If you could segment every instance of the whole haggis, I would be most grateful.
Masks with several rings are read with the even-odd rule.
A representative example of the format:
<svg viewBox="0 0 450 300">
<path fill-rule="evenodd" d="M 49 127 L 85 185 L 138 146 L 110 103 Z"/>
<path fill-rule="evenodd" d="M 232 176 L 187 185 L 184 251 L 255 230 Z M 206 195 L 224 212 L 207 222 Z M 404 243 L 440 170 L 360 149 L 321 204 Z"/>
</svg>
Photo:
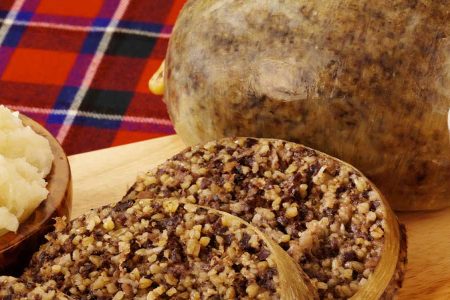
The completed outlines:
<svg viewBox="0 0 450 300">
<path fill-rule="evenodd" d="M 166 57 L 165 98 L 177 131 L 187 143 L 192 144 L 225 136 L 242 136 L 275 137 L 303 143 L 349 162 L 364 171 L 386 194 L 394 209 L 411 210 L 441 208 L 450 205 L 450 145 L 447 118 L 450 106 L 450 1 L 406 0 L 345 0 L 327 1 L 283 0 L 232 1 L 226 0 L 198 0 L 187 2 L 176 24 Z"/>
</svg>

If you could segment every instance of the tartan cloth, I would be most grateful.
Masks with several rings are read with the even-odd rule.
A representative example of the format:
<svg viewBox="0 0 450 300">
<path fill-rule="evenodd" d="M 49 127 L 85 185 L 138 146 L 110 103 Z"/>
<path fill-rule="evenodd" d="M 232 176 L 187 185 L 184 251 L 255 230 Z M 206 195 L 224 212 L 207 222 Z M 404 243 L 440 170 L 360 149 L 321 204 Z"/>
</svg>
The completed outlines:
<svg viewBox="0 0 450 300">
<path fill-rule="evenodd" d="M 170 34 L 177 16 L 186 0 L 0 0 L 0 103 L 28 115 L 46 127 L 60 142 L 69 155 L 147 139 L 175 133 L 161 97 L 150 94 L 147 85 L 148 80 L 164 59 Z"/>
</svg>

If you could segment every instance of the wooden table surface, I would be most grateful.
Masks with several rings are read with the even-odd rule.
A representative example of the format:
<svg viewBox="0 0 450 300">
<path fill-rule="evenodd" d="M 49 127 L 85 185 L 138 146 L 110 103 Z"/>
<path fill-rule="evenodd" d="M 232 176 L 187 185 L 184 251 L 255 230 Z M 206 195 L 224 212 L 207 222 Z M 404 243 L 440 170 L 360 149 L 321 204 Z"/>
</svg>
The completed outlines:
<svg viewBox="0 0 450 300">
<path fill-rule="evenodd" d="M 75 217 L 92 208 L 118 201 L 133 183 L 138 173 L 144 172 L 161 163 L 184 148 L 185 146 L 177 136 L 166 137 L 112 148 L 71 156 L 69 159 L 72 167 L 73 183 L 73 205 L 72 216 Z M 442 211 L 406 213 L 398 214 L 401 222 L 406 224 L 408 232 L 408 257 L 409 261 L 405 280 L 398 299 L 450 299 L 450 208 Z"/>
</svg>

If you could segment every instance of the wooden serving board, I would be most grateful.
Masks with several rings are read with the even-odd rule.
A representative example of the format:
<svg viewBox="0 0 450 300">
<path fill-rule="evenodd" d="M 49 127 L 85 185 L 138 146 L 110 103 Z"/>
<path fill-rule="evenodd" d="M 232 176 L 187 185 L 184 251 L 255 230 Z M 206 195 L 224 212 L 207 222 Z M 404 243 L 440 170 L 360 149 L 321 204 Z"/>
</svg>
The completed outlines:
<svg viewBox="0 0 450 300">
<path fill-rule="evenodd" d="M 92 208 L 118 201 L 133 183 L 138 173 L 144 172 L 161 163 L 168 158 L 182 150 L 185 146 L 177 136 L 166 137 L 112 148 L 71 156 L 69 160 L 71 164 L 73 179 L 73 205 L 72 216 L 75 217 Z M 408 257 L 409 261 L 404 285 L 399 294 L 399 299 L 450 299 L 450 209 L 431 212 L 399 213 L 399 220 L 406 225 L 408 232 Z"/>
</svg>

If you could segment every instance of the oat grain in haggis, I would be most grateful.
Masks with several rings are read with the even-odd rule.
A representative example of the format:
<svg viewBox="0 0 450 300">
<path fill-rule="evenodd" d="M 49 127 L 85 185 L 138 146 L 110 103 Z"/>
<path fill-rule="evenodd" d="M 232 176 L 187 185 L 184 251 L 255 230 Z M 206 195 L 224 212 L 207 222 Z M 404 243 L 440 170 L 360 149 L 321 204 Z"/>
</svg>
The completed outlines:
<svg viewBox="0 0 450 300">
<path fill-rule="evenodd" d="M 380 259 L 384 243 L 386 209 L 378 192 L 368 180 L 354 168 L 329 156 L 297 144 L 278 140 L 237 138 L 223 140 L 189 148 L 141 177 L 128 193 L 127 199 L 178 197 L 185 197 L 195 203 L 231 213 L 251 223 L 266 233 L 293 257 L 305 271 L 319 291 L 321 298 L 348 298 L 355 294 L 369 279 Z M 402 283 L 406 252 L 402 250 L 395 278 L 389 285 L 387 293 L 395 291 Z"/>
<path fill-rule="evenodd" d="M 290 257 L 275 244 L 283 254 L 273 251 L 257 231 L 233 216 L 174 199 L 160 201 L 148 199 L 142 199 L 137 201 L 125 200 L 115 205 L 97 209 L 70 222 L 59 218 L 56 231 L 47 236 L 49 241 L 35 255 L 23 278 L 35 282 L 54 282 L 57 288 L 76 299 L 251 299 L 258 295 L 259 299 L 287 299 L 282 297 L 286 289 L 295 290 L 300 284 L 299 277 L 292 277 L 292 273 L 303 274 L 292 261 Z M 291 272 L 287 276 L 293 280 L 282 280 L 278 270 L 280 259 L 284 254 L 286 258 Z M 287 282 L 295 287 L 281 286 L 281 282 Z M 308 292 L 312 299 L 314 292 Z"/>
</svg>

